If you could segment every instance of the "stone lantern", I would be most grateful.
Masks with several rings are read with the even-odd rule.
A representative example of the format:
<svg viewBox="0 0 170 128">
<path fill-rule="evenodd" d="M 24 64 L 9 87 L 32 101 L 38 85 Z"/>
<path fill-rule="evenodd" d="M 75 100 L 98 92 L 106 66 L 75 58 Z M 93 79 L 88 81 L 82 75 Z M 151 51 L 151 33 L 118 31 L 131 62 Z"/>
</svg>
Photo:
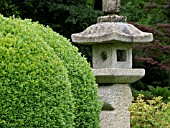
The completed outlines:
<svg viewBox="0 0 170 128">
<path fill-rule="evenodd" d="M 120 0 L 103 0 L 103 11 L 108 12 L 109 15 L 100 17 L 98 19 L 98 23 L 92 25 L 82 32 L 74 34 L 73 33 L 71 37 L 73 42 L 78 44 L 87 45 L 92 45 L 92 61 L 93 71 L 96 77 L 96 81 L 99 86 L 99 95 L 104 104 L 100 115 L 101 121 L 101 128 L 130 128 L 130 113 L 128 110 L 131 104 L 132 100 L 132 94 L 129 85 L 130 84 L 138 80 L 143 77 L 145 73 L 145 69 L 132 69 L 132 48 L 133 44 L 137 44 L 147 42 L 151 42 L 153 39 L 153 35 L 150 33 L 143 32 L 138 29 L 132 25 L 125 22 L 127 17 L 115 15 L 110 15 L 110 13 L 116 12 L 115 13 L 119 12 Z"/>
</svg>

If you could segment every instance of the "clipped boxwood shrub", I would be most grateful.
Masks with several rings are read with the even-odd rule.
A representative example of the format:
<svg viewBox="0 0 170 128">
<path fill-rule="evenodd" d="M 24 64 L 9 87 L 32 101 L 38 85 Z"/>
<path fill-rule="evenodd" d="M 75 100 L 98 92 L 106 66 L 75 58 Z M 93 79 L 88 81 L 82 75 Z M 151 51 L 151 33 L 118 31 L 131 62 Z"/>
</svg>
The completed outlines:
<svg viewBox="0 0 170 128">
<path fill-rule="evenodd" d="M 73 127 L 74 122 L 73 121 L 74 117 L 73 113 L 74 109 L 73 99 L 71 91 L 71 84 L 69 80 L 67 70 L 64 66 L 63 62 L 59 59 L 52 48 L 38 36 L 36 36 L 36 32 L 33 28 L 29 29 L 30 21 L 25 21 L 9 19 L 0 16 L 0 81 L 0 127 L 41 127 Z"/>
<path fill-rule="evenodd" d="M 49 28 L 39 24 L 30 20 L 23 20 L 12 18 L 5 18 L 0 15 L 0 50 L 1 54 L 0 63 L 1 65 L 0 70 L 0 126 L 6 126 L 13 127 L 17 126 L 40 127 L 52 127 L 69 128 L 73 127 L 90 128 L 95 128 L 99 127 L 99 114 L 101 109 L 101 105 L 97 93 L 97 86 L 92 72 L 90 66 L 78 51 L 78 49 L 72 46 L 70 42 L 65 38 L 54 32 Z"/>
<path fill-rule="evenodd" d="M 98 128 L 99 126 L 99 116 L 102 105 L 97 94 L 97 92 L 98 88 L 95 82 L 94 75 L 91 70 L 90 65 L 86 60 L 84 57 L 83 58 L 79 52 L 78 54 L 78 49 L 71 44 L 67 39 L 62 37 L 58 34 L 53 32 L 51 28 L 44 29 L 44 27 L 42 26 L 37 26 L 37 28 L 35 28 L 40 30 L 39 36 L 41 36 L 45 42 L 46 42 L 53 48 L 55 52 L 58 56 L 64 63 L 64 64 L 68 71 L 68 76 L 71 82 L 72 92 L 75 99 L 75 108 L 76 108 L 74 113 L 76 118 L 75 119 L 75 127 L 78 128 Z"/>
</svg>

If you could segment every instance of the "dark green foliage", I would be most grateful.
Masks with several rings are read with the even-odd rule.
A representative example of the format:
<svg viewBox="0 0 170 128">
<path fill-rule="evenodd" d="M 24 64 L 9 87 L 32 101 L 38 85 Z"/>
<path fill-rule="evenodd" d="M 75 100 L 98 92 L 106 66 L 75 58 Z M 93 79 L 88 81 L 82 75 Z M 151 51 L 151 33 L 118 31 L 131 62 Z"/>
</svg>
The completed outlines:
<svg viewBox="0 0 170 128">
<path fill-rule="evenodd" d="M 89 65 L 83 57 L 78 53 L 78 49 L 72 46 L 69 41 L 58 34 L 53 32 L 51 28 L 47 28 L 37 23 L 33 23 L 28 20 L 22 21 L 22 20 L 2 18 L 2 15 L 0 20 L 5 20 L 6 26 L 1 26 L 0 37 L 1 35 L 1 40 L 7 42 L 7 38 L 9 43 L 5 43 L 10 49 L 15 47 L 18 51 L 13 53 L 14 57 L 10 56 L 7 57 L 11 58 L 12 64 L 17 65 L 14 69 L 7 72 L 11 72 L 11 76 L 1 77 L 4 82 L 9 83 L 8 88 L 14 85 L 14 89 L 18 89 L 23 88 L 20 92 L 19 97 L 28 98 L 23 101 L 27 106 L 27 107 L 24 106 L 22 110 L 18 109 L 18 111 L 24 111 L 20 113 L 13 111 L 17 117 L 21 117 L 21 121 L 25 125 L 26 121 L 23 119 L 30 119 L 29 122 L 33 122 L 33 124 L 39 122 L 40 118 L 35 116 L 41 115 L 42 127 L 59 127 L 63 128 L 67 127 L 69 128 L 73 127 L 82 128 L 95 128 L 99 127 L 99 114 L 102 107 L 97 95 L 97 86 L 95 82 L 94 76 Z M 11 93 L 11 99 L 6 98 L 6 103 L 13 103 L 14 105 L 23 106 L 17 101 L 9 101 L 16 96 L 18 96 Z M 19 123 L 11 113 L 9 113 L 10 118 L 13 119 L 14 126 Z M 1 106 L 5 105 L 4 104 L 1 99 L 5 99 L 4 95 L 0 100 Z M 1 91 L 7 89 L 5 85 L 1 86 Z M 6 109 L 1 107 L 1 112 L 5 113 Z M 15 56 L 19 50 L 23 54 Z M 1 125 L 6 119 L 0 119 Z M 36 109 L 34 116 L 30 116 Z M 38 99 L 30 97 L 35 95 Z M 16 109 L 16 107 L 11 106 L 11 109 Z M 15 82 L 16 80 L 24 84 L 22 84 Z M 31 126 L 41 126 L 37 124 Z M 23 57 L 23 60 L 17 60 L 19 59 Z M 5 118 L 8 118 L 8 116 L 4 115 Z M 1 73 L 5 71 L 1 69 Z M 21 113 L 25 113 L 23 117 Z M 50 110 L 48 113 L 48 106 Z M 43 125 L 44 122 L 48 124 Z M 21 64 L 18 63 L 23 63 L 23 67 Z M 74 124 L 73 121 L 73 116 L 74 117 Z M 10 44 L 14 42 L 17 43 Z M 23 70 L 18 70 L 21 68 Z M 57 102 L 58 106 L 56 108 Z M 0 44 L 3 46 L 3 43 Z M 71 89 L 72 95 L 70 92 Z M 16 46 L 13 44 L 17 44 Z M 28 92 L 24 90 L 28 90 Z"/>
<path fill-rule="evenodd" d="M 155 97 L 161 96 L 164 102 L 166 102 L 170 100 L 168 99 L 170 96 L 170 92 L 169 87 L 162 87 L 164 88 L 160 87 L 147 86 L 144 88 L 147 88 L 147 90 L 142 90 L 138 91 L 133 88 L 134 87 L 131 87 L 132 91 L 133 97 L 136 97 L 134 98 L 138 97 L 139 93 L 140 94 L 144 95 L 144 99 L 147 100 L 149 100 Z"/>
<path fill-rule="evenodd" d="M 11 15 L 19 16 L 20 14 L 20 12 L 17 5 L 15 4 L 14 0 L 0 0 L 0 13 L 3 14 L 5 15 L 3 16 L 13 16 Z"/>
<path fill-rule="evenodd" d="M 163 87 L 165 88 L 158 87 L 154 88 L 153 86 L 148 86 L 149 90 L 155 97 L 159 96 L 163 97 L 163 100 L 167 101 L 170 96 L 170 89 L 167 87 Z"/>
<path fill-rule="evenodd" d="M 33 20 L 34 21 L 38 21 L 43 24 L 45 25 L 49 25 L 53 30 L 58 32 L 68 38 L 70 38 L 71 34 L 76 32 L 80 32 L 88 26 L 96 22 L 97 21 L 97 17 L 102 14 L 100 11 L 97 11 L 93 10 L 92 6 L 93 6 L 91 1 L 83 0 L 47 0 L 36 0 L 36 3 L 35 0 L 12 0 L 12 4 L 16 6 L 21 13 L 20 12 L 20 17 L 24 19 L 25 18 L 29 18 Z M 2 14 L 6 15 L 6 12 L 2 12 L 0 11 Z M 8 1 L 7 2 L 9 5 Z"/>
<path fill-rule="evenodd" d="M 146 91 L 142 90 L 139 91 L 135 89 L 131 88 L 132 90 L 132 94 L 135 99 L 137 98 L 139 94 L 145 95 L 144 96 L 145 101 L 146 100 L 150 100 L 150 99 L 154 98 L 154 96 L 150 91 Z"/>
<path fill-rule="evenodd" d="M 128 21 L 138 22 L 139 23 L 147 25 L 152 25 L 159 23 L 170 23 L 169 12 L 170 12 L 170 8 L 167 0 L 134 0 L 122 0 L 121 3 L 121 14 L 126 16 L 128 17 Z"/>
<path fill-rule="evenodd" d="M 128 21 L 132 21 L 136 22 L 138 21 L 145 16 L 144 14 L 144 10 L 142 10 L 144 5 L 144 1 L 146 0 L 121 0 L 121 15 L 127 16 Z"/>
</svg>

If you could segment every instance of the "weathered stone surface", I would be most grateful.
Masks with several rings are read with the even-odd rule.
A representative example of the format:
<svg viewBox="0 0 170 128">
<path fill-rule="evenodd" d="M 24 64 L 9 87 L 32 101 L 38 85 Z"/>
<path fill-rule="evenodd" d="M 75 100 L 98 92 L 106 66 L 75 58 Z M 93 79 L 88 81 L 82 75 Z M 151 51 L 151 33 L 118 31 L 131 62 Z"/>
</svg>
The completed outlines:
<svg viewBox="0 0 170 128">
<path fill-rule="evenodd" d="M 130 112 L 126 111 L 102 111 L 100 115 L 101 123 L 101 128 L 130 128 Z"/>
<path fill-rule="evenodd" d="M 127 23 L 117 22 L 103 22 L 99 23 L 92 25 L 82 32 L 76 34 L 72 34 L 72 36 L 71 37 L 73 42 L 80 44 L 91 45 L 103 43 L 115 43 L 115 40 L 118 41 L 126 43 L 131 42 L 137 42 L 135 43 L 144 42 L 150 42 L 153 40 L 153 36 L 152 33 L 149 33 L 143 32 L 138 29 L 132 25 Z"/>
<path fill-rule="evenodd" d="M 112 15 L 108 15 L 106 16 L 102 16 L 98 17 L 97 22 L 126 22 L 127 21 L 127 17 L 126 16 Z"/>
<path fill-rule="evenodd" d="M 93 69 L 93 72 L 95 75 L 97 83 L 111 83 L 124 84 L 128 84 L 133 83 L 142 78 L 145 74 L 145 70 L 143 69 L 138 69 L 122 68 L 103 68 L 101 69 Z"/>
<path fill-rule="evenodd" d="M 99 91 L 98 93 L 102 102 L 103 102 L 110 105 L 109 109 L 110 108 L 113 108 L 113 110 L 123 110 L 128 111 L 129 106 L 130 107 L 132 100 L 132 95 L 131 90 L 128 84 L 113 84 L 109 85 L 100 85 L 99 87 Z"/>
<path fill-rule="evenodd" d="M 94 69 L 105 68 L 132 68 L 132 44 L 118 44 L 114 43 L 112 44 L 103 44 L 93 45 L 92 49 L 92 61 L 93 67 Z M 122 55 L 122 58 L 124 58 L 124 60 L 120 60 L 120 55 L 118 55 L 118 51 L 120 51 L 120 50 L 125 52 L 126 53 Z"/>
<path fill-rule="evenodd" d="M 110 13 L 116 13 L 120 12 L 120 0 L 103 0 L 102 2 L 103 8 L 102 6 L 103 12 Z"/>
</svg>

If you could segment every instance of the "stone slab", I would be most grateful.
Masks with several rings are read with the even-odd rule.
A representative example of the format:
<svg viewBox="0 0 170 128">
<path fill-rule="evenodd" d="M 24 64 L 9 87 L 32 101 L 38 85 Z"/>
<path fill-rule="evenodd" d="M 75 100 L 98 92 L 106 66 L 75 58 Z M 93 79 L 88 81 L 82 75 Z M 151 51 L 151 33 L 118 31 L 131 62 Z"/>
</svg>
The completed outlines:
<svg viewBox="0 0 170 128">
<path fill-rule="evenodd" d="M 101 121 L 100 124 L 101 124 L 101 128 L 130 128 L 130 112 L 126 111 L 101 111 L 100 117 Z"/>
<path fill-rule="evenodd" d="M 127 21 L 127 17 L 125 16 L 123 16 L 115 15 L 114 14 L 112 15 L 101 16 L 97 18 L 97 22 L 126 22 Z"/>
<path fill-rule="evenodd" d="M 100 86 L 99 84 L 98 95 L 100 96 L 100 100 L 108 106 L 104 109 L 107 110 L 111 110 L 112 107 L 112 110 L 124 110 L 128 111 L 129 106 L 130 107 L 132 100 L 132 95 L 131 90 L 128 84 L 115 84 L 105 85 L 101 84 Z"/>
<path fill-rule="evenodd" d="M 102 43 L 115 43 L 114 40 L 126 43 L 130 42 L 137 43 L 145 42 L 149 42 L 153 41 L 153 34 L 144 32 L 141 31 L 134 26 L 130 24 L 123 22 L 101 22 L 90 26 L 85 30 L 84 31 L 79 33 L 73 34 L 71 36 L 73 42 L 78 44 L 91 45 Z"/>
<path fill-rule="evenodd" d="M 122 68 L 104 68 L 100 69 L 92 69 L 92 70 L 95 75 L 97 84 L 98 83 L 107 83 L 124 84 L 129 84 L 133 83 L 142 78 L 145 74 L 145 70 L 143 69 L 138 69 Z"/>
</svg>

